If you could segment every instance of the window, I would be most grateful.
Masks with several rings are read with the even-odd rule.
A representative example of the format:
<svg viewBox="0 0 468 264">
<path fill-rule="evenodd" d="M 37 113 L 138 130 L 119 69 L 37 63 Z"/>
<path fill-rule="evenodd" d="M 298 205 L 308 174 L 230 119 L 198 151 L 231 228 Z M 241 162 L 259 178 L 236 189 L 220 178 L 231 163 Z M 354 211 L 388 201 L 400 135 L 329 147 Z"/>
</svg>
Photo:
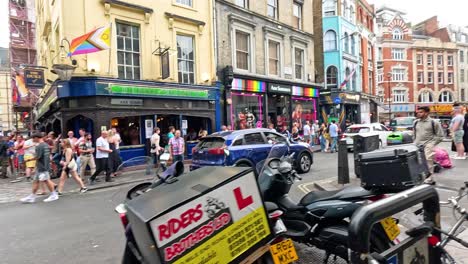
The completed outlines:
<svg viewBox="0 0 468 264">
<path fill-rule="evenodd" d="M 428 76 L 427 81 L 429 84 L 432 84 L 434 80 L 434 73 L 432 72 L 428 72 Z"/>
<path fill-rule="evenodd" d="M 384 75 L 382 71 L 379 71 L 377 75 L 378 79 L 378 83 L 382 83 L 384 80 Z"/>
<path fill-rule="evenodd" d="M 416 56 L 417 60 L 417 65 L 422 65 L 423 63 L 423 55 L 421 54 L 417 54 L 417 58 Z"/>
<path fill-rule="evenodd" d="M 374 56 L 373 57 L 372 43 L 370 42 L 369 41 L 367 46 L 368 52 L 368 60 L 371 61 L 372 61 Z"/>
<path fill-rule="evenodd" d="M 250 34 L 240 31 L 236 31 L 236 41 L 235 39 L 236 45 L 236 67 L 239 69 L 246 70 L 250 70 L 251 66 L 250 64 L 251 59 L 250 48 Z"/>
<path fill-rule="evenodd" d="M 120 134 L 122 142 L 121 142 L 120 146 L 126 146 L 144 144 L 144 142 L 141 142 L 140 135 L 140 129 L 145 127 L 140 127 L 140 122 L 141 116 L 131 116 L 129 117 L 120 117 L 112 118 L 111 124 L 117 124 L 116 127 Z"/>
<path fill-rule="evenodd" d="M 334 31 L 330 30 L 326 32 L 324 38 L 324 47 L 325 51 L 332 51 L 337 50 L 336 38 L 336 34 Z"/>
<path fill-rule="evenodd" d="M 356 47 L 355 49 L 356 44 L 355 37 L 353 36 L 351 36 L 351 54 L 355 55 L 356 53 Z"/>
<path fill-rule="evenodd" d="M 369 90 L 368 90 L 370 94 L 373 94 L 373 89 L 374 91 L 373 87 L 374 89 L 373 84 L 374 80 L 373 71 L 368 71 L 368 84 Z"/>
<path fill-rule="evenodd" d="M 453 66 L 453 55 L 448 55 L 447 58 L 447 65 L 449 66 Z"/>
<path fill-rule="evenodd" d="M 267 3 L 267 16 L 271 17 L 272 18 L 277 19 L 278 17 L 277 11 L 278 5 L 278 0 L 268 0 Z"/>
<path fill-rule="evenodd" d="M 275 133 L 269 132 L 265 132 L 265 136 L 268 142 L 269 141 L 271 140 L 273 144 L 276 143 L 286 144 L 287 142 L 286 138 L 282 136 Z"/>
<path fill-rule="evenodd" d="M 347 33 L 345 33 L 344 36 L 344 51 L 348 53 L 349 53 L 349 37 Z"/>
<path fill-rule="evenodd" d="M 261 133 L 254 133 L 250 134 L 245 134 L 244 136 L 244 140 L 246 145 L 250 145 L 265 144 L 264 138 L 263 137 Z"/>
<path fill-rule="evenodd" d="M 392 72 L 392 81 L 404 81 L 405 79 L 405 69 L 393 69 Z"/>
<path fill-rule="evenodd" d="M 465 71 L 466 70 L 462 69 L 460 71 L 460 80 L 461 82 L 465 82 Z"/>
<path fill-rule="evenodd" d="M 460 91 L 461 95 L 461 99 L 460 97 L 461 101 L 465 101 L 465 90 L 463 87 Z"/>
<path fill-rule="evenodd" d="M 280 54 L 280 44 L 277 42 L 269 40 L 268 44 L 269 64 L 269 74 L 272 75 L 279 75 L 280 61 L 279 62 Z"/>
<path fill-rule="evenodd" d="M 402 48 L 392 48 L 391 52 L 392 54 L 392 59 L 395 60 L 403 60 L 404 58 L 404 49 Z"/>
<path fill-rule="evenodd" d="M 335 0 L 325 0 L 323 4 L 324 15 L 323 15 L 324 17 L 331 16 L 335 16 L 336 14 L 336 4 Z"/>
<path fill-rule="evenodd" d="M 447 78 L 448 84 L 453 84 L 453 72 L 448 72 L 447 74 Z"/>
<path fill-rule="evenodd" d="M 429 65 L 429 66 L 433 65 L 433 56 L 430 54 L 428 54 L 427 57 L 427 65 Z"/>
<path fill-rule="evenodd" d="M 192 0 L 176 0 L 177 3 L 182 5 L 186 5 L 187 6 L 192 7 Z"/>
<path fill-rule="evenodd" d="M 327 73 L 326 71 L 327 79 L 327 86 L 337 86 L 337 68 L 335 66 L 331 66 L 327 68 Z"/>
<path fill-rule="evenodd" d="M 178 69 L 178 77 L 179 83 L 195 84 L 195 67 L 194 44 L 194 38 L 191 36 L 177 35 L 177 47 Z"/>
<path fill-rule="evenodd" d="M 300 3 L 294 2 L 293 5 L 293 26 L 299 29 L 302 29 L 302 6 Z"/>
<path fill-rule="evenodd" d="M 422 72 L 418 72 L 417 75 L 417 79 L 418 83 L 424 83 L 424 73 Z"/>
<path fill-rule="evenodd" d="M 236 5 L 241 7 L 244 8 L 248 8 L 248 0 L 236 0 L 235 3 Z"/>
<path fill-rule="evenodd" d="M 354 22 L 355 14 L 354 8 L 355 7 L 351 6 L 349 8 L 349 21 Z"/>
<path fill-rule="evenodd" d="M 378 60 L 381 61 L 383 60 L 383 50 L 380 46 L 378 49 Z"/>
<path fill-rule="evenodd" d="M 418 98 L 418 102 L 421 103 L 428 103 L 433 102 L 433 98 L 431 93 L 428 91 L 425 91 L 421 92 Z"/>
<path fill-rule="evenodd" d="M 438 75 L 438 82 L 439 84 L 443 84 L 444 82 L 444 73 L 443 72 L 439 72 Z"/>
<path fill-rule="evenodd" d="M 459 59 L 461 63 L 464 63 L 464 52 L 462 49 L 459 53 Z"/>
<path fill-rule="evenodd" d="M 352 83 L 350 88 L 355 91 L 356 91 L 357 87 L 357 83 L 356 74 L 353 74 L 352 77 Z"/>
<path fill-rule="evenodd" d="M 395 40 L 402 40 L 403 38 L 403 33 L 401 29 L 399 28 L 394 28 L 392 32 L 392 38 Z"/>
<path fill-rule="evenodd" d="M 443 91 L 439 96 L 439 102 L 444 103 L 449 103 L 453 102 L 453 97 L 451 92 L 447 91 Z"/>
<path fill-rule="evenodd" d="M 304 50 L 303 50 L 299 48 L 294 48 L 294 58 L 295 74 L 295 78 L 297 79 L 301 79 L 301 81 L 304 77 Z"/>
<path fill-rule="evenodd" d="M 437 65 L 439 66 L 443 66 L 443 55 L 437 55 Z"/>
<path fill-rule="evenodd" d="M 346 82 L 346 89 L 348 89 L 349 91 L 351 84 L 351 83 L 348 78 L 349 77 L 351 72 L 349 68 L 346 68 L 345 73 L 345 78 L 349 80 Z"/>
<path fill-rule="evenodd" d="M 116 22 L 117 44 L 117 55 L 118 77 L 122 79 L 140 79 L 140 46 L 139 27 L 132 25 Z"/>
<path fill-rule="evenodd" d="M 394 89 L 393 92 L 393 102 L 396 103 L 403 103 L 407 102 L 406 97 L 406 90 L 398 89 Z"/>
</svg>

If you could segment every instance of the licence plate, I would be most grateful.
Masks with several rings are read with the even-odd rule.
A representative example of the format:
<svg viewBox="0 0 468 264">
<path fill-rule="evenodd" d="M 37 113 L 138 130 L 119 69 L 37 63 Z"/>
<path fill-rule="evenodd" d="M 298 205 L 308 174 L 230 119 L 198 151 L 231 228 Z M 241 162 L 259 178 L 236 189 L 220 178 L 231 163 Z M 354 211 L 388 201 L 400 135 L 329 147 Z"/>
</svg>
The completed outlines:
<svg viewBox="0 0 468 264">
<path fill-rule="evenodd" d="M 287 239 L 275 244 L 270 246 L 270 251 L 272 255 L 275 264 L 287 264 L 292 262 L 298 260 L 298 256 L 296 251 L 292 240 L 291 239 Z"/>
<path fill-rule="evenodd" d="M 391 241 L 395 240 L 398 235 L 400 234 L 400 230 L 396 222 L 392 217 L 388 217 L 380 221 L 380 222 L 388 237 Z"/>
</svg>

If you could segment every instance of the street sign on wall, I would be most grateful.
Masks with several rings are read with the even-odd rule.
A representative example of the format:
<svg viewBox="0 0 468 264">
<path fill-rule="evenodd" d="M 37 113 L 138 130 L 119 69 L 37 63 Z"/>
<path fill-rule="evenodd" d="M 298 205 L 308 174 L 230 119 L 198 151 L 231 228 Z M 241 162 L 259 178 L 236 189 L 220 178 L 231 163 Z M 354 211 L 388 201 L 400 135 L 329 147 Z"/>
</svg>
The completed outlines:
<svg viewBox="0 0 468 264">
<path fill-rule="evenodd" d="M 44 71 L 41 69 L 26 69 L 24 70 L 24 74 L 26 85 L 26 87 L 31 88 L 36 88 L 41 89 L 43 88 L 45 84 L 44 77 Z"/>
</svg>

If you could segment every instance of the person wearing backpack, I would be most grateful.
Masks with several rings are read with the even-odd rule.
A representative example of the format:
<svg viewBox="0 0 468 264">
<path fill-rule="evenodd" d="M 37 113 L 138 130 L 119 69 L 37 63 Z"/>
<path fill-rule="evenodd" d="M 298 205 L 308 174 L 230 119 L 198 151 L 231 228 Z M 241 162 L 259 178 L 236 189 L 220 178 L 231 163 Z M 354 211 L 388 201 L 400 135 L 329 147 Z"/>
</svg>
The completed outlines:
<svg viewBox="0 0 468 264">
<path fill-rule="evenodd" d="M 430 112 L 430 108 L 428 106 L 424 106 L 417 109 L 417 118 L 413 125 L 413 141 L 417 146 L 422 145 L 424 146 L 424 151 L 429 169 L 432 176 L 434 170 L 434 164 L 433 160 L 435 152 L 434 148 L 444 139 L 443 130 L 440 123 L 436 121 L 429 116 Z M 433 180 L 430 175 L 426 181 L 432 184 Z"/>
</svg>

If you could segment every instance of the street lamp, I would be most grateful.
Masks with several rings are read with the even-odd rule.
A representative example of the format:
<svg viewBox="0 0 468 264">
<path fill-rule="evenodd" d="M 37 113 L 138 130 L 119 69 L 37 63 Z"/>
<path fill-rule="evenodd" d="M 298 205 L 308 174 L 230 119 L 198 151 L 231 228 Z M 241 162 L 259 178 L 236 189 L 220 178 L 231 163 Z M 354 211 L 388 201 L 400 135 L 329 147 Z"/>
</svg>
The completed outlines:
<svg viewBox="0 0 468 264">
<path fill-rule="evenodd" d="M 392 75 L 391 71 L 390 73 L 389 71 L 387 74 L 387 84 L 388 92 L 388 96 L 387 101 L 388 99 L 389 116 L 389 124 L 391 121 L 391 92 L 390 83 Z"/>
</svg>

